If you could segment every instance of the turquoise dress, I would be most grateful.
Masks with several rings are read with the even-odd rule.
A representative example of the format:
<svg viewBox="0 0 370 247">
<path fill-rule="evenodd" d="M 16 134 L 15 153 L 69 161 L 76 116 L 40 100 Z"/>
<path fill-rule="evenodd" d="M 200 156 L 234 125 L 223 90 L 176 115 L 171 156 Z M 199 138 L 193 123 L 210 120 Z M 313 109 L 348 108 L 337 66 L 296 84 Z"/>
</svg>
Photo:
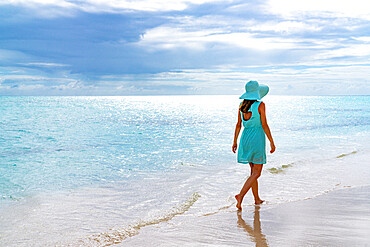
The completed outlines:
<svg viewBox="0 0 370 247">
<path fill-rule="evenodd" d="M 252 116 L 249 120 L 245 120 L 241 111 L 240 112 L 244 129 L 241 136 L 239 144 L 238 156 L 237 159 L 238 163 L 245 163 L 264 164 L 266 163 L 265 138 L 265 133 L 262 127 L 260 113 L 259 115 L 258 108 L 262 101 L 256 101 L 250 106 L 249 112 L 252 112 Z"/>
</svg>

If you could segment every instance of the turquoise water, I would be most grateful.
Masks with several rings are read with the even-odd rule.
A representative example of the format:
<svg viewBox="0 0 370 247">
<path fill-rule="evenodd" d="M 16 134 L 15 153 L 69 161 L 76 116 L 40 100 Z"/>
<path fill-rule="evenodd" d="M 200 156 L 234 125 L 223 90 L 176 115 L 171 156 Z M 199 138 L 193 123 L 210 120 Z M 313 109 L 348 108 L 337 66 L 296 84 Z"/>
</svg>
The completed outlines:
<svg viewBox="0 0 370 247">
<path fill-rule="evenodd" d="M 1 166 L 1 195 L 3 199 L 11 198 L 16 199 L 41 191 L 49 191 L 62 190 L 111 181 L 128 180 L 155 171 L 170 169 L 182 162 L 189 163 L 206 163 L 211 165 L 221 157 L 224 161 L 228 155 L 216 155 L 208 148 L 218 144 L 229 147 L 229 143 L 223 141 L 230 135 L 219 127 L 224 124 L 224 118 L 230 114 L 226 112 L 216 120 L 209 121 L 209 116 L 201 105 L 204 97 L 194 97 L 199 105 L 190 97 L 179 99 L 172 97 L 153 97 L 149 98 L 133 97 L 1 97 L 1 110 L 0 114 L 2 129 L 0 148 Z"/>
<path fill-rule="evenodd" d="M 167 220 L 192 208 L 198 210 L 197 214 L 213 213 L 234 203 L 231 196 L 238 190 L 248 173 L 248 167 L 236 163 L 236 158 L 231 149 L 239 102 L 238 96 L 155 96 L 145 97 L 133 96 L 129 97 L 0 97 L 0 220 L 5 221 L 9 207 L 17 209 L 11 216 L 16 220 L 24 217 L 24 212 L 35 212 L 33 217 L 27 219 L 24 227 L 42 228 L 42 222 L 55 220 L 54 232 L 42 243 L 49 243 L 63 232 L 59 239 L 65 239 L 69 235 L 69 241 L 94 236 L 115 226 L 121 229 L 138 221 L 154 224 L 153 222 Z M 370 177 L 367 172 L 353 181 L 347 179 L 338 163 L 342 157 L 359 157 L 367 154 L 370 134 L 370 96 L 332 96 L 328 97 L 280 96 L 267 96 L 265 101 L 268 121 L 277 147 L 276 154 L 268 155 L 261 183 L 261 192 L 272 205 L 311 197 L 345 184 L 366 184 Z M 85 227 L 74 235 L 67 230 L 58 228 L 60 224 L 67 225 L 68 230 L 78 223 L 60 219 L 71 216 L 65 208 L 81 212 L 91 211 L 95 216 L 84 216 Z M 9 224 L 2 232 L 2 236 L 8 236 L 9 243 L 20 235 Z M 310 179 L 319 172 L 323 178 L 316 184 L 311 184 Z M 24 239 L 30 238 L 28 231 L 23 231 Z M 80 204 L 82 197 L 86 204 Z"/>
</svg>

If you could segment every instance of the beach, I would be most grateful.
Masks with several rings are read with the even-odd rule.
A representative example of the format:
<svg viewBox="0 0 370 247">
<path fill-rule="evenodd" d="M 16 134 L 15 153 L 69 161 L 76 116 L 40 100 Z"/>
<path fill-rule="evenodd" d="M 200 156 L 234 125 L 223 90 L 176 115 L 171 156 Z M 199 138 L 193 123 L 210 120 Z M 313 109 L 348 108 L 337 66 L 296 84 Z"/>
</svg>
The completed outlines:
<svg viewBox="0 0 370 247">
<path fill-rule="evenodd" d="M 240 212 L 232 208 L 216 214 L 200 217 L 196 219 L 186 220 L 186 216 L 182 216 L 181 223 L 175 220 L 160 227 L 150 226 L 141 230 L 139 234 L 123 242 L 122 246 L 228 246 L 369 246 L 370 216 L 370 186 L 347 188 L 333 191 L 315 198 L 302 201 L 289 203 L 270 208 L 264 205 L 258 206 L 249 206 Z"/>
<path fill-rule="evenodd" d="M 241 211 L 236 210 L 233 205 L 214 214 L 205 215 L 194 217 L 186 212 L 176 215 L 172 218 L 160 220 L 151 224 L 135 227 L 125 231 L 118 229 L 112 229 L 100 235 L 93 234 L 87 239 L 68 242 L 64 241 L 57 243 L 49 240 L 48 246 L 185 246 L 324 246 L 369 246 L 370 216 L 370 186 L 362 186 L 360 187 L 339 189 L 311 199 L 274 206 L 268 205 L 254 206 L 249 204 Z M 29 245 L 39 246 L 37 239 L 22 239 L 18 243 L 8 242 L 6 246 L 25 246 Z M 72 238 L 65 236 L 65 240 Z M 40 232 L 36 234 L 41 236 Z"/>
<path fill-rule="evenodd" d="M 366 181 L 357 180 L 357 184 L 353 179 L 359 178 L 364 175 L 369 177 L 367 154 L 362 154 L 354 158 L 350 156 L 344 156 L 338 159 L 338 163 L 346 167 L 342 172 L 348 175 L 333 189 L 316 196 L 285 203 L 271 203 L 267 197 L 267 202 L 258 206 L 253 205 L 250 194 L 248 203 L 244 203 L 242 211 L 237 210 L 233 198 L 229 197 L 229 205 L 210 212 L 200 214 L 196 203 L 183 212 L 179 213 L 170 219 L 166 219 L 135 229 L 130 236 L 119 238 L 119 228 L 108 232 L 109 238 L 100 238 L 100 240 L 116 242 L 119 246 L 369 246 L 370 240 L 370 185 L 363 185 Z"/>
<path fill-rule="evenodd" d="M 0 119 L 4 127 L 0 141 L 0 183 L 1 189 L 0 212 L 0 246 L 196 246 L 366 246 L 369 240 L 366 234 L 369 230 L 369 140 L 370 98 L 365 96 L 308 97 L 304 96 L 268 96 L 265 100 L 269 124 L 278 149 L 273 155 L 268 154 L 259 182 L 260 196 L 266 203 L 255 208 L 251 192 L 246 195 L 240 215 L 236 210 L 234 197 L 251 172 L 249 166 L 237 163 L 231 147 L 239 100 L 235 95 L 216 96 L 96 97 L 1 97 Z"/>
</svg>

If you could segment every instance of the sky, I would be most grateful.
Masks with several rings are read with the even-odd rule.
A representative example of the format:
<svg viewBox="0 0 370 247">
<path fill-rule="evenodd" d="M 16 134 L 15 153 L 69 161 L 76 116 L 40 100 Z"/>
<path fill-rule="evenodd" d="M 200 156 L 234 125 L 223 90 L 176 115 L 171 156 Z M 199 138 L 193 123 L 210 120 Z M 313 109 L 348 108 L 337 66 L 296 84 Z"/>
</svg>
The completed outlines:
<svg viewBox="0 0 370 247">
<path fill-rule="evenodd" d="M 242 94 L 246 81 L 255 80 L 270 87 L 270 93 L 276 95 L 370 95 L 370 0 L 252 0 L 248 1 L 232 0 L 0 0 L 0 95 L 156 95 L 191 94 Z"/>
</svg>

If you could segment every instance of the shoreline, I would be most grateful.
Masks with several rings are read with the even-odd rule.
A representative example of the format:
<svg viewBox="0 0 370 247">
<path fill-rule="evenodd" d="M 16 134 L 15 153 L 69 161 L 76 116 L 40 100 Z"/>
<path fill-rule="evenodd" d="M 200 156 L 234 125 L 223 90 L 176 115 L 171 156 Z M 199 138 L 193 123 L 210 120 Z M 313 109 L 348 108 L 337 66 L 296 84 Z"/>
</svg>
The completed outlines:
<svg viewBox="0 0 370 247">
<path fill-rule="evenodd" d="M 311 168 L 311 163 L 294 165 L 277 174 L 266 171 L 260 186 L 263 197 L 268 202 L 258 207 L 253 206 L 251 194 L 246 200 L 241 214 L 237 214 L 234 196 L 236 181 L 242 181 L 247 170 L 238 166 L 220 167 L 214 174 L 210 174 L 200 166 L 180 166 L 181 171 L 160 179 L 156 174 L 145 179 L 140 183 L 118 183 L 114 185 L 88 187 L 78 190 L 49 194 L 41 194 L 23 201 L 16 207 L 9 208 L 9 212 L 0 216 L 0 223 L 4 223 L 0 238 L 0 245 L 11 246 L 27 246 L 31 243 L 35 246 L 52 245 L 65 246 L 101 246 L 107 244 L 122 246 L 176 246 L 180 245 L 251 246 L 259 245 L 264 246 L 291 246 L 291 241 L 297 246 L 349 246 L 370 242 L 362 232 L 370 231 L 370 227 L 365 227 L 370 221 L 358 220 L 364 227 L 357 229 L 346 229 L 348 224 L 344 220 L 340 226 L 337 221 L 328 233 L 322 227 L 314 224 L 313 219 L 327 217 L 319 214 L 325 207 L 329 209 L 327 223 L 334 217 L 332 213 L 339 207 L 343 209 L 339 216 L 346 219 L 352 215 L 362 217 L 370 214 L 369 208 L 362 212 L 350 211 L 356 198 L 361 198 L 360 187 L 367 192 L 366 200 L 359 201 L 355 206 L 370 208 L 370 187 L 368 180 L 370 174 L 367 168 L 368 154 L 364 150 L 330 159 L 321 164 L 321 172 L 330 173 L 333 178 L 326 176 L 320 178 L 330 180 L 308 184 L 306 179 L 316 175 L 317 170 Z M 158 199 L 159 194 L 154 193 L 151 198 L 145 198 L 155 204 L 149 210 L 146 203 L 136 204 L 134 191 L 140 191 L 143 185 L 155 191 L 161 191 L 162 199 Z M 181 196 L 169 201 L 165 199 L 178 184 L 179 178 L 186 178 L 182 184 L 186 198 Z M 346 239 L 338 240 L 338 236 L 357 235 L 360 231 L 360 236 L 355 237 L 349 243 Z M 297 190 L 301 193 L 298 200 L 284 201 L 294 195 Z M 217 178 L 224 178 L 224 187 L 218 187 L 220 182 Z M 276 183 L 277 176 L 283 183 Z M 203 181 L 204 174 L 208 175 Z M 164 189 L 161 184 L 167 185 Z M 211 189 L 218 188 L 216 192 Z M 337 241 L 336 245 L 331 243 Z"/>
<path fill-rule="evenodd" d="M 370 185 L 339 189 L 319 196 L 301 201 L 291 202 L 277 205 L 273 207 L 269 205 L 253 206 L 244 206 L 244 211 L 239 212 L 232 206 L 228 210 L 213 215 L 196 217 L 183 215 L 179 218 L 174 218 L 172 222 L 167 222 L 141 229 L 138 235 L 123 240 L 119 246 L 165 246 L 182 245 L 187 246 L 196 245 L 227 246 L 231 245 L 236 246 L 368 246 L 370 239 L 368 233 L 370 229 Z"/>
<path fill-rule="evenodd" d="M 157 205 L 156 210 L 148 212 L 141 208 L 137 217 L 129 217 L 125 208 L 133 207 L 135 200 L 128 191 L 137 191 L 142 184 L 132 184 L 122 192 L 121 188 L 129 184 L 123 184 L 117 187 L 87 188 L 70 193 L 65 192 L 52 195 L 38 196 L 24 202 L 9 214 L 0 216 L 0 221 L 5 222 L 10 219 L 13 223 L 4 228 L 0 235 L 0 245 L 15 246 L 27 246 L 31 242 L 36 246 L 50 245 L 67 246 L 79 246 L 83 245 L 98 246 L 109 244 L 120 246 L 176 246 L 180 245 L 255 246 L 258 241 L 258 246 L 290 246 L 291 242 L 298 246 L 348 246 L 370 242 L 362 232 L 370 232 L 370 227 L 365 227 L 370 218 L 358 220 L 363 228 L 346 229 L 348 224 L 344 221 L 340 224 L 330 225 L 332 232 L 327 233 L 321 225 L 315 225 L 312 219 L 330 217 L 326 220 L 329 224 L 333 217 L 332 213 L 340 207 L 339 217 L 349 218 L 353 215 L 360 218 L 370 214 L 370 186 L 367 182 L 368 172 L 366 166 L 367 155 L 361 151 L 360 156 L 356 153 L 357 166 L 344 166 L 351 155 L 346 155 L 338 160 L 340 167 L 339 174 L 345 174 L 332 189 L 325 190 L 320 194 L 293 201 L 279 202 L 279 200 L 269 201 L 270 196 L 289 195 L 289 191 L 271 187 L 265 179 L 260 188 L 270 188 L 269 194 L 265 192 L 267 203 L 256 207 L 252 203 L 252 196 L 248 197 L 241 213 L 237 213 L 234 198 L 228 189 L 207 195 L 214 183 L 209 184 L 205 180 L 203 191 L 194 193 L 195 197 L 185 200 L 180 199 L 178 205 L 171 202 L 166 205 Z M 176 177 L 167 178 L 163 181 L 154 176 L 153 179 L 145 179 L 147 188 L 164 191 L 160 184 L 167 183 L 169 189 L 177 185 Z M 245 171 L 232 167 L 221 170 L 209 179 L 213 181 L 213 177 L 240 177 Z M 191 178 L 191 174 L 202 172 L 202 168 L 186 167 L 181 174 Z M 338 236 L 356 235 L 358 230 L 361 234 L 350 241 L 338 240 Z M 188 192 L 195 192 L 197 187 L 192 188 L 193 178 L 188 181 Z M 212 197 L 221 197 L 224 204 L 213 204 Z M 288 173 L 282 173 L 283 179 L 297 167 L 293 166 L 288 169 Z M 350 211 L 353 205 L 358 206 L 363 212 Z M 94 215 L 88 215 L 96 205 L 100 205 L 100 209 L 94 211 Z M 326 207 L 329 212 L 326 216 L 319 215 Z M 366 198 L 353 204 L 355 198 Z M 126 202 L 119 207 L 114 207 L 118 202 Z M 324 166 L 332 170 L 332 162 Z M 68 218 L 68 224 L 60 224 L 63 220 Z M 332 241 L 340 241 L 336 245 L 332 245 Z M 361 190 L 364 190 L 365 196 L 361 196 Z M 127 198 L 119 201 L 114 198 Z M 363 164 L 361 170 L 357 164 Z M 357 184 L 352 180 L 355 176 Z M 312 242 L 319 239 L 320 243 Z M 189 201 L 192 204 L 187 207 Z M 112 213 L 118 217 L 112 217 Z"/>
</svg>

